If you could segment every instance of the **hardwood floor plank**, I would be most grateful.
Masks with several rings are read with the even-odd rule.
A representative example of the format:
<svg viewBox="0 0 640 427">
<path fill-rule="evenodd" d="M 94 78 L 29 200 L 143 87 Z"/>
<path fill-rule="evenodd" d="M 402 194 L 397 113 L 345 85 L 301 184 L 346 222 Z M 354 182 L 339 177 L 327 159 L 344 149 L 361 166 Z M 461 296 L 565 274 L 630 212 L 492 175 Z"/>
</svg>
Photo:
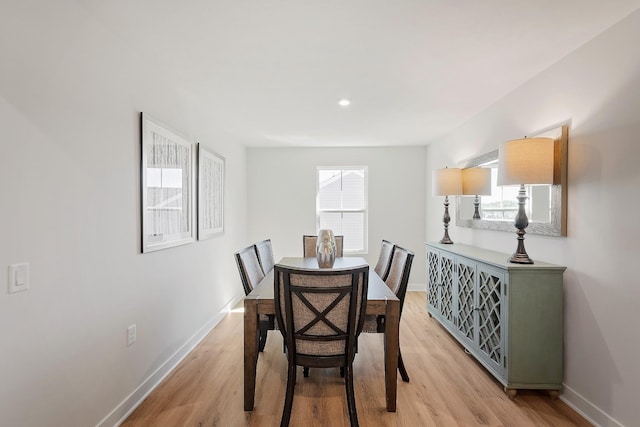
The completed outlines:
<svg viewBox="0 0 640 427">
<path fill-rule="evenodd" d="M 363 334 L 359 341 L 359 350 L 354 363 L 354 384 L 358 416 L 361 426 L 388 427 L 448 426 L 587 427 L 589 423 L 559 399 L 553 400 L 544 392 L 520 391 L 514 401 L 508 399 L 499 383 L 434 320 L 426 312 L 426 296 L 424 292 L 408 292 L 401 321 L 400 340 L 403 358 L 412 382 L 405 383 L 398 377 L 397 413 L 388 413 L 385 408 L 383 334 Z M 258 358 L 254 411 L 243 411 L 243 313 L 232 312 L 228 315 L 179 365 L 122 424 L 123 427 L 183 426 L 188 427 L 238 426 L 267 427 L 279 425 L 283 407 L 286 384 L 286 358 L 282 350 L 282 338 L 279 331 L 270 331 L 265 350 Z M 306 379 L 299 368 L 290 426 L 317 427 L 337 427 L 349 425 L 344 383 L 337 369 L 311 369 L 310 376 Z"/>
</svg>

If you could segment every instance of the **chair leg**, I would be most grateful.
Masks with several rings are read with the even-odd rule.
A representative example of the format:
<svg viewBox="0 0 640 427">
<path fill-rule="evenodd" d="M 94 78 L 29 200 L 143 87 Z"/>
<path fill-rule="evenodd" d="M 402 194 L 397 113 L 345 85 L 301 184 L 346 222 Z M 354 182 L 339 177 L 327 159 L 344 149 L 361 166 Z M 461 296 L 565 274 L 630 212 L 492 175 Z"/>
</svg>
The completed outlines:
<svg viewBox="0 0 640 427">
<path fill-rule="evenodd" d="M 353 374 L 352 365 L 348 365 L 345 370 L 345 383 L 347 400 L 350 422 L 351 427 L 359 427 L 356 408 L 353 381 Z"/>
<path fill-rule="evenodd" d="M 405 382 L 409 382 L 410 380 L 403 361 L 400 349 L 398 349 L 398 368 L 400 372 L 403 381 Z"/>
<path fill-rule="evenodd" d="M 345 369 L 344 367 L 340 367 L 340 375 L 343 379 L 345 376 Z"/>
<path fill-rule="evenodd" d="M 288 372 L 287 387 L 284 406 L 280 427 L 288 427 L 290 419 L 294 394 L 295 385 L 296 381 L 297 367 L 296 365 L 290 365 L 288 368 Z"/>
<path fill-rule="evenodd" d="M 309 367 L 303 367 L 303 375 L 305 378 L 309 376 Z"/>
<path fill-rule="evenodd" d="M 261 329 L 259 332 L 259 341 L 258 345 L 259 349 L 259 352 L 263 352 L 266 344 L 267 336 L 267 332 L 269 332 L 265 329 Z"/>
</svg>

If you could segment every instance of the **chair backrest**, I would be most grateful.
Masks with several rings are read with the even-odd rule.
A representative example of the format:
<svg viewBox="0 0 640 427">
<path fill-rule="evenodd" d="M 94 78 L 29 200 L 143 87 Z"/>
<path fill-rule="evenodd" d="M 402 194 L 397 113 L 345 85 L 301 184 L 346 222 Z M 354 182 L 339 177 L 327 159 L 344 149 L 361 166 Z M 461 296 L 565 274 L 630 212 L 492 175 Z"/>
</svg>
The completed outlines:
<svg viewBox="0 0 640 427">
<path fill-rule="evenodd" d="M 239 251 L 234 254 L 241 279 L 245 291 L 245 295 L 248 295 L 253 289 L 265 276 L 259 261 L 255 246 L 254 244 Z"/>
<path fill-rule="evenodd" d="M 353 361 L 355 354 L 356 340 L 362 329 L 366 307 L 369 266 L 343 270 L 306 270 L 276 265 L 274 271 L 274 298 L 277 320 L 284 338 L 290 363 L 310 367 L 327 367 L 346 366 Z"/>
<path fill-rule="evenodd" d="M 394 248 L 390 265 L 385 282 L 390 289 L 396 294 L 400 301 L 400 312 L 401 314 L 407 289 L 414 253 L 411 251 L 396 245 Z"/>
<path fill-rule="evenodd" d="M 388 274 L 395 245 L 387 240 L 382 240 L 381 248 L 378 260 L 374 270 L 382 280 L 386 280 L 387 274 Z"/>
<path fill-rule="evenodd" d="M 316 255 L 317 236 L 313 235 L 303 235 L 303 257 L 315 257 Z M 336 257 L 343 257 L 343 242 L 344 238 L 341 234 L 334 237 L 336 242 Z"/>
<path fill-rule="evenodd" d="M 272 248 L 271 239 L 265 239 L 255 244 L 256 250 L 260 264 L 262 268 L 264 275 L 268 274 L 273 268 L 275 263 Z"/>
</svg>

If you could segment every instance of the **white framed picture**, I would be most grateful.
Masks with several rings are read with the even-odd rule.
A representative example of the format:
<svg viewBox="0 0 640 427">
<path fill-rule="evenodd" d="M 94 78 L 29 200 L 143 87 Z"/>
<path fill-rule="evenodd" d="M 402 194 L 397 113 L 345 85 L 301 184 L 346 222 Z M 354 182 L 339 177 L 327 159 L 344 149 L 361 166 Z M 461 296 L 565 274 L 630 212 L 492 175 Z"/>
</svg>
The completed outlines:
<svg viewBox="0 0 640 427">
<path fill-rule="evenodd" d="M 205 148 L 200 142 L 198 145 L 198 239 L 201 240 L 207 239 L 220 234 L 224 233 L 224 192 L 225 158 L 214 152 Z"/>
<path fill-rule="evenodd" d="M 146 113 L 141 113 L 141 168 L 142 252 L 144 253 L 190 243 L 195 240 L 195 145 L 165 125 L 151 117 Z"/>
</svg>

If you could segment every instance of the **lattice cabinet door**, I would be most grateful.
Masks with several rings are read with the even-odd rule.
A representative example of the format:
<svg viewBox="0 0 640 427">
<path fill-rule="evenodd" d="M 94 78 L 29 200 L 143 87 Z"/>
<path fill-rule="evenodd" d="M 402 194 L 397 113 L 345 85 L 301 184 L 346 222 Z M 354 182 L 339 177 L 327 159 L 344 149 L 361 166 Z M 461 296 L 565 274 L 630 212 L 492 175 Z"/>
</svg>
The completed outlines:
<svg viewBox="0 0 640 427">
<path fill-rule="evenodd" d="M 428 263 L 428 283 L 429 313 L 483 365 L 503 386 L 509 398 L 515 398 L 518 389 L 534 389 L 549 390 L 554 397 L 562 389 L 563 367 L 563 277 L 565 267 L 537 261 L 533 264 L 516 264 L 507 262 L 508 254 L 461 244 L 427 243 Z"/>
<path fill-rule="evenodd" d="M 503 272 L 494 270 L 484 265 L 478 265 L 478 278 L 475 307 L 477 331 L 476 341 L 481 357 L 496 370 L 499 374 L 503 374 L 505 370 L 505 347 L 506 303 L 506 293 L 505 276 Z"/>
<path fill-rule="evenodd" d="M 448 322 L 453 326 L 454 320 L 453 300 L 454 292 L 454 282 L 456 277 L 455 258 L 452 254 L 442 252 L 440 255 L 441 273 L 439 291 L 439 302 L 440 304 L 438 308 L 442 316 L 444 321 Z"/>
<path fill-rule="evenodd" d="M 474 345 L 475 339 L 475 301 L 476 279 L 476 262 L 470 262 L 464 258 L 459 258 L 456 260 L 457 280 L 456 298 L 454 298 L 455 320 L 455 325 L 460 334 L 462 339 L 467 341 L 467 345 Z"/>
<path fill-rule="evenodd" d="M 429 250 L 427 253 L 427 264 L 428 269 L 427 276 L 428 280 L 427 285 L 427 304 L 431 310 L 439 310 L 438 298 L 440 269 L 440 257 L 438 251 Z"/>
</svg>

